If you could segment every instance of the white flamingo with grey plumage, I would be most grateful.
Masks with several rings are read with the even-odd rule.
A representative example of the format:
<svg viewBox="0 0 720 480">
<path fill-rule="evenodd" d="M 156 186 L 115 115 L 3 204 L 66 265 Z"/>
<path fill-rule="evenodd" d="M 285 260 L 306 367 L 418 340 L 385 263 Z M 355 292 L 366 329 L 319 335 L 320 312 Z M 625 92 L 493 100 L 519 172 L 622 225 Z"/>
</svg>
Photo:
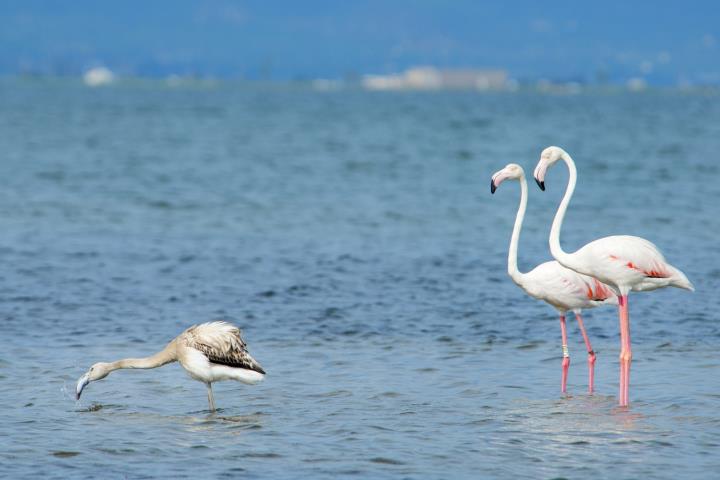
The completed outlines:
<svg viewBox="0 0 720 480">
<path fill-rule="evenodd" d="M 226 322 L 218 321 L 192 326 L 175 338 L 161 351 L 149 357 L 124 359 L 108 363 L 102 362 L 94 364 L 78 381 L 76 389 L 76 399 L 79 400 L 84 388 L 91 382 L 103 379 L 113 371 L 121 369 L 151 369 L 178 361 L 192 378 L 206 384 L 210 411 L 216 411 L 212 388 L 212 383 L 225 380 L 233 380 L 248 384 L 254 384 L 264 380 L 265 372 L 258 362 L 248 353 L 247 346 L 241 335 L 241 331 L 235 326 Z"/>
</svg>

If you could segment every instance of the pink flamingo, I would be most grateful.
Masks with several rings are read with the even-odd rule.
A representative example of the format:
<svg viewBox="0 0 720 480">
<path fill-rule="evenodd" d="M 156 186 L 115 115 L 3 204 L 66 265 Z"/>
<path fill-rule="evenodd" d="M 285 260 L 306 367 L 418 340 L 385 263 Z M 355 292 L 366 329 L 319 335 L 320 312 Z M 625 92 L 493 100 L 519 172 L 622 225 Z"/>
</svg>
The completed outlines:
<svg viewBox="0 0 720 480">
<path fill-rule="evenodd" d="M 570 155 L 561 148 L 552 146 L 544 149 L 534 172 L 535 179 L 541 190 L 545 190 L 544 181 L 547 170 L 562 158 L 569 170 L 569 178 L 567 187 L 553 221 L 549 241 L 551 253 L 560 264 L 577 272 L 591 276 L 608 285 L 618 297 L 620 332 L 621 340 L 619 402 L 620 406 L 627 406 L 629 402 L 629 385 L 632 356 L 630 333 L 628 303 L 628 295 L 630 291 L 648 291 L 669 286 L 690 290 L 695 289 L 683 272 L 669 264 L 655 245 L 640 237 L 622 235 L 606 237 L 592 241 L 573 253 L 566 253 L 560 246 L 560 233 L 564 217 L 575 188 L 577 177 L 576 167 Z"/>
<path fill-rule="evenodd" d="M 581 309 L 593 308 L 605 304 L 617 304 L 617 298 L 609 287 L 591 277 L 577 273 L 560 265 L 557 261 L 549 261 L 541 264 L 529 272 L 523 273 L 518 270 L 517 263 L 518 244 L 527 205 L 527 184 L 524 170 L 518 164 L 508 164 L 505 168 L 495 173 L 491 180 L 491 192 L 492 194 L 505 179 L 519 180 L 521 188 L 521 197 L 511 238 L 508 256 L 508 272 L 513 281 L 529 295 L 546 302 L 558 310 L 560 318 L 563 357 L 562 364 L 561 388 L 562 394 L 567 392 L 567 378 L 570 361 L 567 344 L 566 321 L 566 313 L 571 310 L 574 312 L 588 352 L 589 385 L 588 390 L 592 394 L 594 390 L 594 366 L 596 357 L 583 324 Z"/>
</svg>

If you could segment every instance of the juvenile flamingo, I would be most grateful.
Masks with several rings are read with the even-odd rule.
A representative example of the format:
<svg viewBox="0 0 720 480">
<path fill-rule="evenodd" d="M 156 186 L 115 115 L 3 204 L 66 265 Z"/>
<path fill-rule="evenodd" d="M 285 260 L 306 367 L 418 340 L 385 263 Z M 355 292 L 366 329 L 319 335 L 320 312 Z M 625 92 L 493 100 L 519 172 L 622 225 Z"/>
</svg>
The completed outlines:
<svg viewBox="0 0 720 480">
<path fill-rule="evenodd" d="M 211 384 L 215 381 L 234 380 L 249 384 L 255 384 L 264 379 L 265 371 L 249 354 L 239 328 L 225 322 L 210 322 L 190 327 L 173 340 L 160 352 L 149 357 L 137 359 L 124 359 L 109 363 L 96 363 L 78 380 L 75 397 L 79 400 L 83 390 L 90 382 L 105 378 L 111 372 L 120 369 L 149 369 L 159 367 L 178 360 L 191 377 L 206 384 L 210 411 L 216 411 Z"/>
<path fill-rule="evenodd" d="M 541 190 L 545 190 L 544 180 L 547 170 L 561 159 L 565 162 L 569 171 L 569 178 L 567 187 L 553 221 L 549 241 L 551 253 L 560 264 L 577 272 L 591 276 L 610 286 L 618 297 L 621 344 L 620 361 L 619 406 L 629 405 L 629 392 L 630 370 L 632 358 L 628 304 L 628 295 L 630 291 L 648 291 L 669 286 L 690 290 L 695 289 L 683 272 L 669 264 L 655 245 L 641 237 L 621 235 L 605 237 L 592 241 L 573 253 L 566 253 L 560 246 L 560 233 L 564 217 L 575 188 L 577 177 L 576 166 L 569 154 L 559 147 L 552 146 L 544 149 L 534 172 L 535 179 Z"/>
<path fill-rule="evenodd" d="M 567 378 L 570 360 L 567 344 L 566 323 L 566 315 L 568 311 L 573 311 L 576 318 L 588 352 L 588 367 L 589 373 L 588 392 L 594 393 L 594 366 L 596 357 L 583 324 L 581 309 L 593 308 L 605 304 L 617 304 L 617 299 L 611 289 L 593 278 L 575 272 L 562 266 L 556 261 L 549 261 L 541 264 L 529 272 L 525 273 L 520 272 L 517 266 L 517 257 L 519 238 L 527 206 L 527 184 L 524 171 L 521 166 L 511 163 L 493 175 L 491 182 L 491 193 L 495 193 L 500 184 L 506 179 L 519 180 L 521 188 L 521 197 L 511 238 L 508 256 L 508 273 L 512 280 L 530 296 L 547 302 L 559 311 L 563 354 L 561 384 L 561 393 L 567 393 Z"/>
</svg>

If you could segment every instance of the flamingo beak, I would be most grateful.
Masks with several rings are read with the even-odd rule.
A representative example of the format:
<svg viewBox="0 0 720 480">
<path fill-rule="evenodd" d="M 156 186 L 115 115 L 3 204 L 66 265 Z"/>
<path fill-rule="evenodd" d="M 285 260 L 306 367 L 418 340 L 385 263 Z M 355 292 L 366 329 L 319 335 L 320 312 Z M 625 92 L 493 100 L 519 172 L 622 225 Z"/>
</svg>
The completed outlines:
<svg viewBox="0 0 720 480">
<path fill-rule="evenodd" d="M 545 191 L 544 179 L 548 166 L 545 160 L 541 159 L 535 169 L 534 174 L 534 178 L 539 188 L 543 191 Z"/>
<path fill-rule="evenodd" d="M 503 181 L 509 178 L 507 174 L 504 169 L 497 172 L 492 176 L 491 180 L 491 184 L 490 188 L 491 194 L 494 194 L 497 189 Z"/>
<path fill-rule="evenodd" d="M 82 376 L 79 379 L 77 383 L 76 390 L 76 400 L 79 400 L 81 396 L 83 390 L 90 382 L 89 377 L 89 373 L 87 373 Z"/>
</svg>

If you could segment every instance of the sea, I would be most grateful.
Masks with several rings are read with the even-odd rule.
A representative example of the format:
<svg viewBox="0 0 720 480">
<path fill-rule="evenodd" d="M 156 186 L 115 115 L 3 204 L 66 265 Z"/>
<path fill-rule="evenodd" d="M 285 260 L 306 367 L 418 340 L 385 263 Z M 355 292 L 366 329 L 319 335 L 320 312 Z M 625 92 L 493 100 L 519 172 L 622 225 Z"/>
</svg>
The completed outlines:
<svg viewBox="0 0 720 480">
<path fill-rule="evenodd" d="M 648 89 L 639 93 L 599 88 L 566 94 L 520 90 L 513 92 L 373 92 L 351 89 L 319 91 L 300 83 L 122 81 L 92 89 L 73 79 L 1 78 L 0 89 L 0 478 L 13 478 L 473 479 L 480 478 L 535 479 L 706 479 L 720 471 L 720 91 Z M 519 199 L 519 184 L 507 181 L 491 196 L 490 176 L 510 162 L 523 165 L 530 180 L 528 210 L 520 242 L 519 267 L 524 272 L 551 258 L 546 237 L 569 175 L 562 162 L 548 172 L 542 193 L 530 177 L 542 149 L 559 145 L 571 153 L 578 167 L 578 185 L 562 230 L 562 246 L 570 252 L 594 239 L 617 233 L 649 238 L 695 284 L 696 292 L 669 288 L 629 296 L 633 357 L 629 408 L 617 407 L 619 338 L 618 317 L 614 306 L 585 311 L 585 323 L 597 354 L 595 394 L 588 395 L 586 351 L 574 318 L 567 319 L 571 360 L 567 395 L 560 394 L 562 348 L 557 311 L 521 291 L 507 276 L 507 249 Z M 88 386 L 79 402 L 74 397 L 76 380 L 95 362 L 151 355 L 191 325 L 221 319 L 240 326 L 250 352 L 268 373 L 263 382 L 253 386 L 230 382 L 213 385 L 218 412 L 209 412 L 205 386 L 189 377 L 177 363 L 153 370 L 122 370 Z"/>
</svg>

